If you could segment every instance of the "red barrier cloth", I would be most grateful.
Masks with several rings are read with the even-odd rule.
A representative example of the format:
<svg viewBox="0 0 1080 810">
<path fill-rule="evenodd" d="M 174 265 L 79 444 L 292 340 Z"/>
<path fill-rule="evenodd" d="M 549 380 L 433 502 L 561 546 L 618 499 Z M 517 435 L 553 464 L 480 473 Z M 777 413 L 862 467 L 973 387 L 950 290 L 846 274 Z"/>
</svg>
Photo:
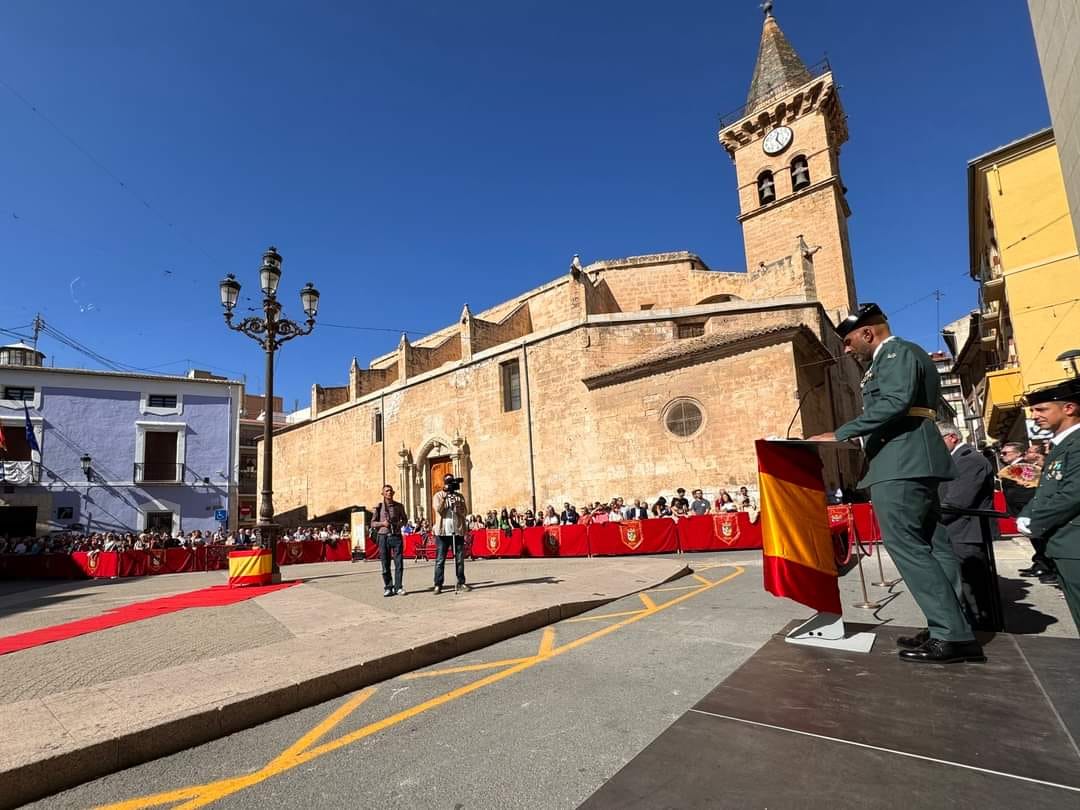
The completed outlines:
<svg viewBox="0 0 1080 810">
<path fill-rule="evenodd" d="M 282 542 L 276 543 L 276 555 L 279 566 L 293 564 L 305 564 L 321 562 L 323 558 L 325 544 L 321 541 L 294 541 Z"/>
<path fill-rule="evenodd" d="M 430 560 L 434 560 L 436 555 L 435 536 L 431 535 L 425 543 L 423 538 L 420 534 L 414 533 L 403 535 L 403 553 L 405 559 L 416 559 L 417 547 L 423 545 L 424 559 Z M 376 557 L 378 556 L 376 547 Z M 450 557 L 453 553 L 451 549 Z"/>
<path fill-rule="evenodd" d="M 324 553 L 323 560 L 329 562 L 343 562 L 352 560 L 352 552 L 351 539 L 346 538 L 342 538 L 333 543 L 324 543 Z"/>
<path fill-rule="evenodd" d="M 471 532 L 472 546 L 472 556 L 479 558 L 514 558 L 523 556 L 524 549 L 523 542 L 524 529 L 503 530 L 499 529 L 484 529 Z"/>
<path fill-rule="evenodd" d="M 1015 518 L 1009 517 L 1010 518 L 998 519 L 999 532 L 1003 535 L 1014 535 L 1019 533 L 1016 524 Z M 993 502 L 993 507 L 996 511 L 1004 513 L 1008 511 L 1003 491 L 994 491 Z"/>
<path fill-rule="evenodd" d="M 369 537 L 365 539 L 364 552 L 365 550 L 365 559 L 370 560 L 375 560 L 379 559 L 379 550 L 377 541 Z"/>
<path fill-rule="evenodd" d="M 294 581 L 272 585 L 231 590 L 228 586 L 216 586 L 118 607 L 97 616 L 17 634 L 0 637 L 0 655 L 6 654 L 154 617 L 192 608 L 226 606 L 301 583 Z"/>
<path fill-rule="evenodd" d="M 736 549 L 760 549 L 762 544 L 760 523 L 752 523 L 747 512 L 711 514 L 683 518 L 678 521 L 677 528 L 681 550 L 685 552 L 710 551 Z"/>
<path fill-rule="evenodd" d="M 675 553 L 678 549 L 678 538 L 675 522 L 668 518 L 651 519 L 593 524 L 588 525 L 588 537 L 590 553 L 595 556 L 611 556 L 631 554 Z"/>
<path fill-rule="evenodd" d="M 88 574 L 67 554 L 49 553 L 37 555 L 13 554 L 0 555 L 0 580 L 59 579 L 86 579 Z"/>
<path fill-rule="evenodd" d="M 588 526 L 578 524 L 568 525 L 540 526 L 523 529 L 523 539 L 524 555 L 528 557 L 580 557 L 589 556 Z"/>
<path fill-rule="evenodd" d="M 119 575 L 119 554 L 115 552 L 95 552 L 74 552 L 71 556 L 76 565 L 89 577 L 96 578 L 111 578 Z"/>
</svg>

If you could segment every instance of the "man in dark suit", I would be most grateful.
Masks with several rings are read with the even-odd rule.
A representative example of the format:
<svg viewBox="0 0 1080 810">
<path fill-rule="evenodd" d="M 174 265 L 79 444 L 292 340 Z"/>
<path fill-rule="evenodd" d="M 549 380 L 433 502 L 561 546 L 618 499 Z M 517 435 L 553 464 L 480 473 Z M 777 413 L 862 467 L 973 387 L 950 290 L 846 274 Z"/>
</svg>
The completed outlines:
<svg viewBox="0 0 1080 810">
<path fill-rule="evenodd" d="M 974 630 L 993 630 L 989 608 L 991 601 L 991 589 L 997 585 L 993 580 L 978 518 L 953 515 L 942 513 L 939 530 L 945 531 L 960 566 L 961 590 L 960 601 Z M 989 461 L 973 447 L 963 442 L 955 425 L 941 422 L 938 427 L 945 445 L 949 449 L 958 472 L 954 479 L 942 482 L 938 488 L 942 507 L 988 510 L 993 510 L 994 470 Z M 997 527 L 994 521 L 991 531 L 996 534 Z"/>
<path fill-rule="evenodd" d="M 1024 397 L 1037 427 L 1053 432 L 1052 449 L 1045 459 L 1041 478 L 1035 495 L 1023 510 L 1017 521 L 1018 530 L 1029 536 L 1047 540 L 1046 555 L 1056 563 L 1060 583 L 1075 624 L 1080 631 L 1080 378 L 1031 392 Z"/>
<path fill-rule="evenodd" d="M 956 590 L 958 565 L 945 536 L 937 531 L 940 505 L 938 485 L 955 477 L 956 469 L 934 423 L 941 384 L 936 366 L 922 347 L 893 335 L 883 312 L 876 304 L 865 304 L 835 327 L 847 354 L 854 354 L 869 366 L 862 380 L 863 413 L 832 432 L 809 437 L 813 440 L 828 441 L 861 438 L 869 467 L 858 486 L 870 489 L 874 509 L 882 530 L 883 541 L 918 606 L 927 618 L 928 628 L 913 636 L 898 638 L 900 660 L 913 663 L 980 662 L 986 660 L 961 607 Z"/>
</svg>

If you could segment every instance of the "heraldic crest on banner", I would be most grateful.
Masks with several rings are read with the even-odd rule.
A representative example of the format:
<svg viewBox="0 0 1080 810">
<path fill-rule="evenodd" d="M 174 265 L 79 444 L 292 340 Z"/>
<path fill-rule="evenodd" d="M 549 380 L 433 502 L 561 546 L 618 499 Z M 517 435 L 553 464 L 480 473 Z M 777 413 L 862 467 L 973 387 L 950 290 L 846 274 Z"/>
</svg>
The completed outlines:
<svg viewBox="0 0 1080 810">
<path fill-rule="evenodd" d="M 544 544 L 546 549 L 557 554 L 560 548 L 561 534 L 561 527 L 557 526 L 544 528 Z"/>
<path fill-rule="evenodd" d="M 486 546 L 491 553 L 497 553 L 501 542 L 501 530 L 497 529 L 490 529 L 486 531 Z"/>
<path fill-rule="evenodd" d="M 737 514 L 731 513 L 722 513 L 713 516 L 714 530 L 715 534 L 721 541 L 727 545 L 731 545 L 739 539 L 740 531 Z"/>
<path fill-rule="evenodd" d="M 99 549 L 93 549 L 88 553 L 87 560 L 87 564 L 91 574 L 97 571 L 99 564 L 99 559 L 101 552 Z"/>
<path fill-rule="evenodd" d="M 166 564 L 166 553 L 165 549 L 149 549 L 147 561 L 149 570 L 153 573 L 158 573 L 164 569 Z"/>
<path fill-rule="evenodd" d="M 640 521 L 625 521 L 618 524 L 622 543 L 628 548 L 635 551 L 641 544 L 643 540 L 643 533 Z"/>
<path fill-rule="evenodd" d="M 290 542 L 286 544 L 287 546 L 287 557 L 288 561 L 294 563 L 300 560 L 303 555 L 303 547 L 302 542 Z"/>
</svg>

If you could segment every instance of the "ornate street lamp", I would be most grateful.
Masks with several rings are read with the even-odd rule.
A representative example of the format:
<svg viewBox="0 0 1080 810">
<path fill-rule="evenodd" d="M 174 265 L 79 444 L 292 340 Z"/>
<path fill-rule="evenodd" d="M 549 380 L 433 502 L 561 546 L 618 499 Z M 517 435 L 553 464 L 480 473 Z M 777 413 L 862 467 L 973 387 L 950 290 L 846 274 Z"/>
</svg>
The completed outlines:
<svg viewBox="0 0 1080 810">
<path fill-rule="evenodd" d="M 220 282 L 220 295 L 227 326 L 256 340 L 264 350 L 266 359 L 263 419 L 262 476 L 259 515 L 257 525 L 263 547 L 269 549 L 272 559 L 272 582 L 280 582 L 281 577 L 276 552 L 277 527 L 274 523 L 274 509 L 272 501 L 272 454 L 274 354 L 281 344 L 296 337 L 310 334 L 314 328 L 320 294 L 309 281 L 300 293 L 302 306 L 307 318 L 305 326 L 283 318 L 281 306 L 276 297 L 281 275 L 282 258 L 272 245 L 265 253 L 259 273 L 260 287 L 264 296 L 262 307 L 263 315 L 244 318 L 237 324 L 233 323 L 233 311 L 238 301 L 241 286 L 232 273 Z"/>
<path fill-rule="evenodd" d="M 90 454 L 84 454 L 80 457 L 81 469 L 87 481 L 92 480 L 92 470 L 91 466 L 92 460 Z"/>
</svg>

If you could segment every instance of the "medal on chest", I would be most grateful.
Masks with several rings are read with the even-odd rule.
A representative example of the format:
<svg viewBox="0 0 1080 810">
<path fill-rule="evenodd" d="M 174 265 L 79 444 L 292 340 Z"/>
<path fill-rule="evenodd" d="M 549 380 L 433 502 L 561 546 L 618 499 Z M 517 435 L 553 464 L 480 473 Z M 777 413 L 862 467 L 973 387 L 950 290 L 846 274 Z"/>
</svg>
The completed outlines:
<svg viewBox="0 0 1080 810">
<path fill-rule="evenodd" d="M 1049 464 L 1044 472 L 1044 479 L 1048 480 L 1061 481 L 1063 478 L 1063 460 L 1059 459 Z"/>
</svg>

